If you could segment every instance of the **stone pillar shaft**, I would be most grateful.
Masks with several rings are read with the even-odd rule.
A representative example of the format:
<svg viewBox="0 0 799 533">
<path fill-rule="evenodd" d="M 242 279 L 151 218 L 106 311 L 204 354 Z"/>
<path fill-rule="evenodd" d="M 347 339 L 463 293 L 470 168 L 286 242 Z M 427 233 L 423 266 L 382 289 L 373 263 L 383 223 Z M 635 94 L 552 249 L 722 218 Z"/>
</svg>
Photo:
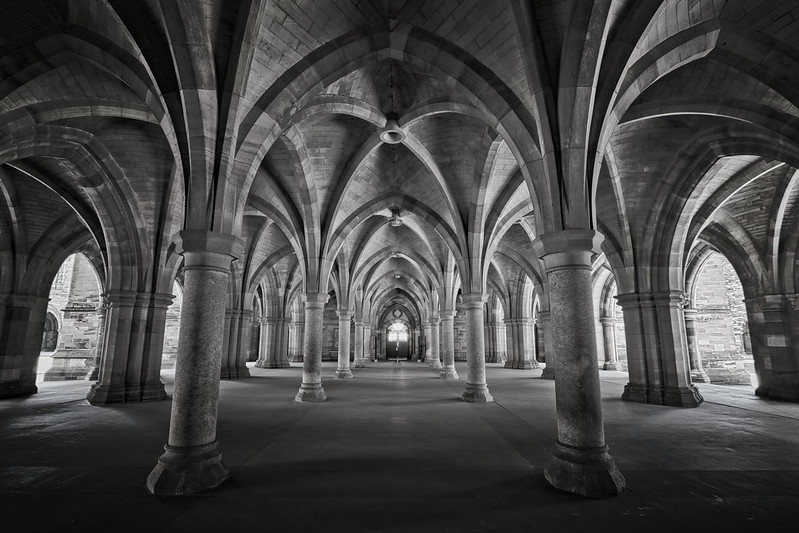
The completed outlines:
<svg viewBox="0 0 799 533">
<path fill-rule="evenodd" d="M 603 370 L 611 370 L 618 371 L 622 370 L 622 367 L 618 360 L 616 348 L 615 325 L 615 319 L 611 317 L 603 317 L 599 319 L 602 330 L 602 337 L 604 348 L 605 360 L 603 366 Z"/>
<path fill-rule="evenodd" d="M 466 340 L 467 362 L 467 380 L 466 389 L 461 397 L 464 401 L 484 403 L 493 401 L 486 382 L 484 326 L 484 306 L 486 295 L 479 293 L 463 294 L 463 303 L 466 314 Z"/>
<path fill-rule="evenodd" d="M 773 294 L 745 300 L 758 384 L 755 395 L 787 401 L 799 401 L 799 326 L 799 314 L 795 309 L 796 295 L 785 295 Z"/>
<path fill-rule="evenodd" d="M 555 488 L 591 497 L 605 497 L 618 494 L 624 486 L 624 479 L 608 452 L 605 442 L 597 359 L 595 324 L 592 301 L 591 260 L 593 249 L 598 248 L 597 235 L 592 231 L 569 230 L 540 236 L 534 244 L 545 266 L 551 311 L 553 350 L 558 354 L 555 363 L 555 389 L 558 424 L 558 442 L 552 461 L 545 469 L 545 477 Z"/>
<path fill-rule="evenodd" d="M 303 364 L 303 373 L 302 384 L 295 398 L 296 402 L 314 402 L 325 401 L 327 398 L 322 385 L 321 373 L 324 307 L 328 297 L 327 293 L 306 293 L 304 297 L 305 311 L 305 334 Z"/>
<path fill-rule="evenodd" d="M 696 334 L 696 309 L 685 309 L 684 313 L 687 347 L 689 356 L 691 377 L 692 382 L 701 383 L 709 383 L 710 380 L 703 368 Z"/>
<path fill-rule="evenodd" d="M 430 329 L 430 338 L 428 346 L 429 360 L 429 366 L 434 369 L 439 370 L 442 368 L 440 357 L 440 318 L 436 317 L 432 317 L 429 319 Z"/>
<path fill-rule="evenodd" d="M 360 320 L 356 320 L 354 323 L 354 355 L 353 368 L 362 368 L 365 366 L 364 351 L 364 322 Z"/>
<path fill-rule="evenodd" d="M 454 363 L 454 318 L 455 312 L 452 310 L 441 311 L 440 327 L 442 358 L 442 366 L 440 376 L 443 379 L 458 379 L 458 375 Z"/>
<path fill-rule="evenodd" d="M 348 311 L 338 311 L 339 320 L 338 353 L 338 361 L 335 379 L 352 379 L 353 375 L 350 366 L 350 325 L 352 314 Z"/>
<path fill-rule="evenodd" d="M 32 295 L 8 294 L 2 300 L 6 303 L 0 324 L 0 398 L 5 398 L 30 395 L 37 393 L 36 378 L 38 357 L 40 352 L 48 299 Z"/>
<path fill-rule="evenodd" d="M 229 477 L 229 472 L 223 463 L 216 438 L 217 413 L 223 340 L 225 332 L 225 312 L 231 261 L 239 254 L 242 244 L 240 240 L 228 235 L 201 231 L 185 231 L 180 234 L 180 246 L 184 260 L 184 291 L 168 442 L 162 455 L 147 481 L 148 490 L 156 494 L 189 494 L 213 489 Z"/>
</svg>

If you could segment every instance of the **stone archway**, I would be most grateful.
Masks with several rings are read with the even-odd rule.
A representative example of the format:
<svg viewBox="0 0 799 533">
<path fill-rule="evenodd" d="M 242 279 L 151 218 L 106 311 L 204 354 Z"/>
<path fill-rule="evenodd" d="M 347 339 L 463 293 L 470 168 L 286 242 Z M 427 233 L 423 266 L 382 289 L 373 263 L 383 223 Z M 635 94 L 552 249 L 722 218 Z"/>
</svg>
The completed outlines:
<svg viewBox="0 0 799 533">
<path fill-rule="evenodd" d="M 53 313 L 48 311 L 46 316 L 44 330 L 42 340 L 41 352 L 54 352 L 58 344 L 59 327 L 58 318 Z"/>
</svg>

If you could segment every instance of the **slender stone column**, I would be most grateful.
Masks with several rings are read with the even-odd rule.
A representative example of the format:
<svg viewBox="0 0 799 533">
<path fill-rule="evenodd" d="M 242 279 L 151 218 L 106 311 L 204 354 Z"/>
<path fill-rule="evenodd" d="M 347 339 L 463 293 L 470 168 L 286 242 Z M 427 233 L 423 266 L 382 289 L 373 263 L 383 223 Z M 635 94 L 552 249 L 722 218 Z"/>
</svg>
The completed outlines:
<svg viewBox="0 0 799 533">
<path fill-rule="evenodd" d="M 626 483 L 605 445 L 593 311 L 591 296 L 591 255 L 599 244 L 599 235 L 592 231 L 569 230 L 541 236 L 533 243 L 545 266 L 549 291 L 552 320 L 553 350 L 557 352 L 555 379 L 558 436 L 557 447 L 552 460 L 545 468 L 545 477 L 555 488 L 590 497 L 606 497 L 619 494 Z"/>
<path fill-rule="evenodd" d="M 166 399 L 167 395 L 160 377 L 164 341 L 166 330 L 166 320 L 168 308 L 171 304 L 174 297 L 172 294 L 160 293 L 150 294 L 149 306 L 144 340 L 141 375 L 142 379 L 140 400 L 145 401 Z"/>
<path fill-rule="evenodd" d="M 105 295 L 108 306 L 105 323 L 105 350 L 102 356 L 98 381 L 93 384 L 87 396 L 89 403 L 96 405 L 126 401 L 128 397 L 126 383 L 129 353 L 131 346 L 132 324 L 137 293 L 128 291 L 109 290 Z"/>
<path fill-rule="evenodd" d="M 495 325 L 496 349 L 496 362 L 504 364 L 507 360 L 506 326 L 505 326 L 504 322 L 496 322 Z"/>
<path fill-rule="evenodd" d="M 440 375 L 441 379 L 458 379 L 459 377 L 455 368 L 454 361 L 454 319 L 455 311 L 451 310 L 441 311 L 440 327 L 442 358 L 443 360 Z"/>
<path fill-rule="evenodd" d="M 429 319 L 430 329 L 430 339 L 428 347 L 429 361 L 429 365 L 432 369 L 439 370 L 442 368 L 440 357 L 440 319 L 437 317 L 432 317 Z"/>
<path fill-rule="evenodd" d="M 505 368 L 524 369 L 535 369 L 540 367 L 534 356 L 535 346 L 532 327 L 533 323 L 531 318 L 524 317 L 518 318 L 505 319 L 508 328 L 511 332 L 510 336 L 512 341 L 513 351 L 505 365 Z"/>
<path fill-rule="evenodd" d="M 99 377 L 102 355 L 104 353 L 105 337 L 105 323 L 107 310 L 108 308 L 107 295 L 101 295 L 101 302 L 96 310 L 98 318 L 98 332 L 96 352 L 94 364 L 92 371 L 89 376 L 89 381 L 97 381 Z"/>
<path fill-rule="evenodd" d="M 431 361 L 430 342 L 430 325 L 429 320 L 423 324 L 424 350 L 424 362 L 429 365 Z"/>
<path fill-rule="evenodd" d="M 7 295 L 0 332 L 0 398 L 6 398 L 29 395 L 37 393 L 36 378 L 38 357 L 40 352 L 48 301 L 47 297 L 12 293 Z"/>
<path fill-rule="evenodd" d="M 364 368 L 366 361 L 364 358 L 364 322 L 360 320 L 355 320 L 354 325 L 354 359 L 352 367 L 355 368 Z"/>
<path fill-rule="evenodd" d="M 600 322 L 602 329 L 602 335 L 605 357 L 605 361 L 603 367 L 604 370 L 608 370 L 619 371 L 623 370 L 621 364 L 618 360 L 616 348 L 615 327 L 615 319 L 611 317 L 601 317 Z"/>
<path fill-rule="evenodd" d="M 225 312 L 231 261 L 240 254 L 242 243 L 238 238 L 214 232 L 184 231 L 179 234 L 178 247 L 184 258 L 184 294 L 175 372 L 175 380 L 168 441 L 163 454 L 147 479 L 147 487 L 153 494 L 172 495 L 191 494 L 215 488 L 229 477 L 229 472 L 222 461 L 216 434 L 220 371 L 225 321 Z"/>
<path fill-rule="evenodd" d="M 364 355 L 363 356 L 365 362 L 374 362 L 375 358 L 374 354 L 375 336 L 374 329 L 371 323 L 364 322 L 364 338 L 363 342 L 364 346 L 363 351 Z"/>
<path fill-rule="evenodd" d="M 687 308 L 683 310 L 684 315 L 687 345 L 690 362 L 691 377 L 691 381 L 697 383 L 710 383 L 710 379 L 703 368 L 696 335 L 696 320 L 697 310 L 692 308 Z"/>
<path fill-rule="evenodd" d="M 555 365 L 556 355 L 553 348 L 553 343 L 551 317 L 551 311 L 542 311 L 538 314 L 541 322 L 541 328 L 543 335 L 542 351 L 544 356 L 545 363 L 545 367 L 542 372 L 541 378 L 546 379 L 555 379 Z"/>
<path fill-rule="evenodd" d="M 272 333 L 270 330 L 273 325 L 265 316 L 260 319 L 260 332 L 259 353 L 255 365 L 258 368 L 269 368 L 269 354 L 271 346 L 271 337 Z"/>
<path fill-rule="evenodd" d="M 306 293 L 303 297 L 305 308 L 305 334 L 303 364 L 303 373 L 302 384 L 295 398 L 296 402 L 319 402 L 327 399 L 321 380 L 322 345 L 323 337 L 323 319 L 324 307 L 329 295 L 325 293 Z"/>
<path fill-rule="evenodd" d="M 236 360 L 237 360 L 238 342 L 237 330 L 240 322 L 240 312 L 236 309 L 227 309 L 225 313 L 225 321 L 223 341 L 223 349 L 221 361 L 220 374 L 220 379 L 237 379 Z"/>
<path fill-rule="evenodd" d="M 239 379 L 250 377 L 249 369 L 246 364 L 249 359 L 250 351 L 252 320 L 253 311 L 249 310 L 239 310 L 239 324 L 236 332 L 238 348 L 235 355 L 235 367 L 238 380 Z"/>
<path fill-rule="evenodd" d="M 274 320 L 274 332 L 273 336 L 274 342 L 274 347 L 273 354 L 271 358 L 271 364 L 273 368 L 283 368 L 290 367 L 288 356 L 288 320 L 284 317 L 276 317 Z"/>
<path fill-rule="evenodd" d="M 350 366 L 350 325 L 352 314 L 349 310 L 344 311 L 338 311 L 339 322 L 338 351 L 338 361 L 335 379 L 352 379 L 353 375 Z"/>
<path fill-rule="evenodd" d="M 493 398 L 488 389 L 486 381 L 484 325 L 484 304 L 486 300 L 486 295 L 479 293 L 463 294 L 463 303 L 466 315 L 467 380 L 466 389 L 461 397 L 465 402 L 480 403 L 492 402 Z"/>
</svg>

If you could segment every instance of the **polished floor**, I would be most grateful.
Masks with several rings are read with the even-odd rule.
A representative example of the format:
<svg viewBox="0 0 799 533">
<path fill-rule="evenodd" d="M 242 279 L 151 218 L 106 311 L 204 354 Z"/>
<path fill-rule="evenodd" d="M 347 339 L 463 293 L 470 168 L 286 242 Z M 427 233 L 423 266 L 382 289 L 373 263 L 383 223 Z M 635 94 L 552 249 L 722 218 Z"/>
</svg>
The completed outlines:
<svg viewBox="0 0 799 533">
<path fill-rule="evenodd" d="M 333 381 L 335 365 L 325 363 L 327 403 L 298 405 L 291 400 L 300 383 L 301 367 L 275 370 L 252 369 L 253 379 L 221 382 L 218 433 L 226 462 L 235 477 L 216 492 L 192 497 L 168 498 L 150 496 L 143 485 L 167 437 L 170 403 L 166 402 L 92 407 L 85 402 L 86 382 L 44 383 L 35 397 L 0 401 L 0 502 L 2 531 L 65 532 L 301 531 L 470 532 L 556 531 L 560 532 L 793 531 L 799 510 L 799 405 L 757 399 L 751 389 L 701 385 L 706 403 L 697 409 L 677 409 L 621 402 L 625 374 L 601 371 L 607 441 L 629 485 L 621 497 L 593 501 L 561 493 L 547 486 L 542 471 L 550 455 L 556 432 L 553 381 L 538 379 L 541 370 L 514 370 L 488 365 L 488 381 L 496 403 L 477 405 L 460 402 L 466 367 L 458 363 L 461 381 L 445 382 L 423 364 L 386 362 L 355 370 L 355 380 Z M 163 374 L 169 391 L 172 376 Z"/>
</svg>

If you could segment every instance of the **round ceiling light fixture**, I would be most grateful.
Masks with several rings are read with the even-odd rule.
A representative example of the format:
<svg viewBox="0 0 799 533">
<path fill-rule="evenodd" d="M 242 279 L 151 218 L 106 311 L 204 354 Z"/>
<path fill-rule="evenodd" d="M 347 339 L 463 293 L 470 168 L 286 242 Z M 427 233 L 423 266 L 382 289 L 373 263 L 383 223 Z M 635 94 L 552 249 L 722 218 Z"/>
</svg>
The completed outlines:
<svg viewBox="0 0 799 533">
<path fill-rule="evenodd" d="M 400 209 L 397 207 L 391 207 L 390 209 L 391 213 L 391 217 L 389 217 L 389 224 L 393 227 L 398 227 L 403 225 L 403 221 L 400 215 Z"/>
<path fill-rule="evenodd" d="M 380 133 L 380 139 L 387 144 L 397 144 L 402 142 L 405 138 L 405 133 L 399 126 L 395 118 L 389 118 L 387 121 L 385 126 Z"/>
</svg>

